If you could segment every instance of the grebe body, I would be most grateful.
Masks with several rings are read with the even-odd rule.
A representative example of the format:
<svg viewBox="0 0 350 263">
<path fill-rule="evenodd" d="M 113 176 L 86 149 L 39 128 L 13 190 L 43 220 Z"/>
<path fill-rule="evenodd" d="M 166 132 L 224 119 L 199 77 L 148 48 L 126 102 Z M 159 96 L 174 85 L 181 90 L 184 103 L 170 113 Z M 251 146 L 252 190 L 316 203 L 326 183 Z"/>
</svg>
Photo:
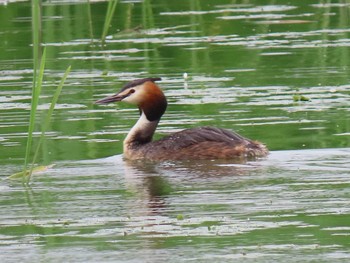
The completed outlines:
<svg viewBox="0 0 350 263">
<path fill-rule="evenodd" d="M 268 150 L 265 145 L 259 142 L 248 139 L 234 132 L 224 129 L 213 127 L 202 127 L 187 129 L 165 137 L 157 141 L 152 141 L 153 136 L 159 122 L 167 107 L 167 100 L 162 91 L 155 82 L 161 80 L 160 78 L 145 78 L 132 81 L 127 84 L 116 94 L 96 101 L 97 104 L 102 104 L 121 101 L 137 105 L 140 111 L 140 117 L 128 134 L 123 144 L 124 157 L 128 159 L 142 159 L 154 161 L 172 160 L 217 159 L 253 159 L 266 156 L 268 154 Z"/>
</svg>

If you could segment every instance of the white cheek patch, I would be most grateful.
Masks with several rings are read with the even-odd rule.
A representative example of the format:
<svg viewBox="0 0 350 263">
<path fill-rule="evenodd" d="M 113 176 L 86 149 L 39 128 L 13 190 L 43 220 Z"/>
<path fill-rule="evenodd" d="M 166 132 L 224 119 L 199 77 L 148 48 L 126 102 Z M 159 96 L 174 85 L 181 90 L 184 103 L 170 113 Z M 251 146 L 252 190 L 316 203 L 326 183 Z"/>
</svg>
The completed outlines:
<svg viewBox="0 0 350 263">
<path fill-rule="evenodd" d="M 135 89 L 135 92 L 131 94 L 127 97 L 122 100 L 124 101 L 131 104 L 139 104 L 142 100 L 143 96 L 144 98 L 143 91 L 139 89 Z"/>
</svg>

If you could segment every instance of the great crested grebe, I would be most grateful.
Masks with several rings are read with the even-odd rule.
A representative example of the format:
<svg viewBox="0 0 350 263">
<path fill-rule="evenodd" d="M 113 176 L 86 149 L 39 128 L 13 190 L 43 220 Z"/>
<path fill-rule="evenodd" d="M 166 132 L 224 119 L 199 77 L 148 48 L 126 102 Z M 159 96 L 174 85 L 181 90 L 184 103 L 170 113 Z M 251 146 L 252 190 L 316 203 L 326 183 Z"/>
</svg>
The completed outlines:
<svg viewBox="0 0 350 263">
<path fill-rule="evenodd" d="M 155 81 L 160 81 L 162 78 L 146 78 L 134 80 L 128 83 L 116 94 L 96 101 L 96 104 L 103 104 L 121 101 L 137 105 L 140 111 L 140 117 L 128 134 L 123 144 L 124 157 L 128 159 L 142 159 L 154 161 L 170 160 L 207 159 L 252 159 L 266 156 L 268 153 L 266 146 L 258 142 L 247 139 L 236 133 L 224 129 L 213 127 L 203 127 L 187 129 L 165 137 L 157 141 L 152 141 L 153 136 L 159 122 L 167 107 L 167 101 L 165 96 L 161 89 L 156 85 Z"/>
</svg>

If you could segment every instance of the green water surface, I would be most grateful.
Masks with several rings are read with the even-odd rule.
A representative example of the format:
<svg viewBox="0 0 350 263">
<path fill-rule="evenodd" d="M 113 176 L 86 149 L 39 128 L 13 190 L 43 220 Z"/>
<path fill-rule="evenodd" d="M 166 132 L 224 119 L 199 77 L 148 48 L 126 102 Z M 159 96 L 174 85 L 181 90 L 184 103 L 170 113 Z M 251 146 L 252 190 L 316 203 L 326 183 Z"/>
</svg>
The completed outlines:
<svg viewBox="0 0 350 263">
<path fill-rule="evenodd" d="M 182 0 L 176 1 L 147 0 L 143 1 L 119 1 L 105 44 L 100 42 L 108 2 L 80 1 L 42 1 L 42 44 L 47 50 L 47 62 L 34 142 L 37 143 L 44 117 L 52 96 L 66 68 L 71 65 L 72 69 L 56 108 L 40 154 L 39 165 L 53 165 L 50 169 L 34 176 L 29 187 L 24 187 L 20 182 L 3 180 L 0 185 L 0 262 L 183 262 L 275 262 L 347 262 L 350 257 L 350 161 L 350 87 L 349 82 L 350 4 L 346 1 L 238 1 Z M 272 152 L 267 159 L 243 164 L 228 162 L 170 162 L 158 164 L 128 163 L 122 159 L 122 141 L 138 117 L 138 110 L 128 105 L 95 105 L 93 101 L 118 91 L 127 81 L 144 77 L 162 77 L 160 84 L 168 98 L 169 106 L 159 126 L 156 138 L 185 128 L 210 125 L 234 130 L 245 136 L 265 143 Z M 28 126 L 33 73 L 32 50 L 31 5 L 29 1 L 0 1 L 0 175 L 2 179 L 22 169 Z"/>
</svg>

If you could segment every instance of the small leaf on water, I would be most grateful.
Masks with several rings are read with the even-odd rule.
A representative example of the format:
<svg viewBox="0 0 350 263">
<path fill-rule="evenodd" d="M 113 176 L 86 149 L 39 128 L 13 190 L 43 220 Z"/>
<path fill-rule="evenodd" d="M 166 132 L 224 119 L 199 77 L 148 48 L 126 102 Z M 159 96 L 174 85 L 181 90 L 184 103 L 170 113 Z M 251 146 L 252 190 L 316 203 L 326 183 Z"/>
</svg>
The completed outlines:
<svg viewBox="0 0 350 263">
<path fill-rule="evenodd" d="M 6 178 L 9 179 L 19 179 L 23 177 L 24 175 L 28 175 L 29 171 L 27 170 L 25 171 L 19 172 L 11 175 Z"/>
<path fill-rule="evenodd" d="M 22 171 L 11 175 L 6 178 L 8 179 L 21 179 L 25 176 L 28 176 L 29 174 L 29 169 L 25 170 L 27 171 Z M 33 169 L 32 173 L 34 174 L 38 173 L 43 172 L 53 167 L 55 165 L 50 165 L 46 166 L 38 166 L 34 168 Z"/>
</svg>

